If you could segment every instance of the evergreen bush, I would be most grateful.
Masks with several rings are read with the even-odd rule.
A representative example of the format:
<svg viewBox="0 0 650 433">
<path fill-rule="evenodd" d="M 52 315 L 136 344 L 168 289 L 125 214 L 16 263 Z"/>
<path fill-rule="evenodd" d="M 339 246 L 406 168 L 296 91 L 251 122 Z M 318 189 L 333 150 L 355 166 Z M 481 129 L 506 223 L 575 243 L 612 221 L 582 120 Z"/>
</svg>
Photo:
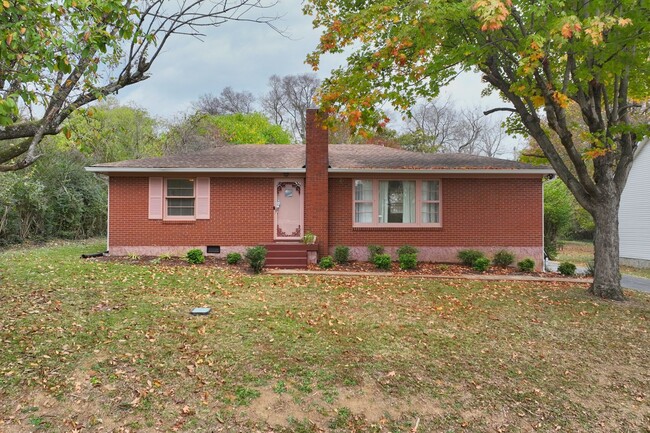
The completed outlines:
<svg viewBox="0 0 650 433">
<path fill-rule="evenodd" d="M 254 273 L 260 273 L 264 266 L 267 253 L 267 249 L 262 246 L 257 246 L 246 249 L 245 257 L 249 263 Z"/>
<path fill-rule="evenodd" d="M 341 264 L 345 264 L 348 263 L 349 259 L 350 250 L 349 247 L 345 246 L 336 246 L 335 248 L 334 255 L 334 259 L 337 263 Z"/>
</svg>

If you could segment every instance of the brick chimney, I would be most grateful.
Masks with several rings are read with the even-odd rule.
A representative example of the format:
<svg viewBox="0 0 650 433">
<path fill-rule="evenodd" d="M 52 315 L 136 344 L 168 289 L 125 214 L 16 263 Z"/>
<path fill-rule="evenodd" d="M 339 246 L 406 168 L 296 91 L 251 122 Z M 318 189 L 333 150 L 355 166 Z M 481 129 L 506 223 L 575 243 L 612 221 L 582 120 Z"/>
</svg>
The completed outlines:
<svg viewBox="0 0 650 433">
<path fill-rule="evenodd" d="M 318 252 L 320 256 L 329 255 L 329 241 L 328 236 L 329 232 L 329 222 L 328 169 L 329 165 L 328 150 L 329 140 L 328 131 L 322 123 L 328 117 L 317 109 L 307 109 L 306 116 L 306 168 L 304 214 L 305 222 L 305 232 L 309 231 L 316 235 L 319 246 Z"/>
</svg>

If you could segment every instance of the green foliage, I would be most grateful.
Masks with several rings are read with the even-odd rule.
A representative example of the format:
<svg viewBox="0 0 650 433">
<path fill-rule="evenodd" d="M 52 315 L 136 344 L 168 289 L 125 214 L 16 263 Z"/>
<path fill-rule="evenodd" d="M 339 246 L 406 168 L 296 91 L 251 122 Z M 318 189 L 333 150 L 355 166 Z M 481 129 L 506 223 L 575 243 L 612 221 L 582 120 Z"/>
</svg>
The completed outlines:
<svg viewBox="0 0 650 433">
<path fill-rule="evenodd" d="M 507 250 L 499 250 L 495 255 L 493 261 L 494 265 L 503 267 L 507 267 L 514 263 L 515 259 L 515 255 L 511 252 Z"/>
<path fill-rule="evenodd" d="M 136 253 L 132 252 L 128 252 L 127 254 L 127 258 L 130 260 L 134 260 L 136 261 L 140 259 L 140 255 Z"/>
<path fill-rule="evenodd" d="M 303 235 L 302 242 L 306 244 L 314 244 L 316 239 L 316 234 L 315 236 L 312 232 L 308 231 Z"/>
<path fill-rule="evenodd" d="M 244 256 L 249 263 L 254 273 L 260 273 L 264 266 L 267 253 L 267 249 L 262 246 L 256 246 L 247 249 Z"/>
<path fill-rule="evenodd" d="M 226 255 L 226 262 L 231 265 L 234 265 L 239 263 L 240 262 L 242 258 L 241 254 L 236 252 L 233 252 Z"/>
<path fill-rule="evenodd" d="M 205 257 L 201 249 L 192 249 L 187 252 L 186 257 L 188 263 L 193 264 L 203 264 L 205 261 Z"/>
<path fill-rule="evenodd" d="M 155 131 L 158 126 L 158 122 L 150 116 L 148 112 L 141 108 L 122 106 L 113 98 L 108 98 L 99 104 L 88 109 L 75 112 L 68 120 L 65 125 L 67 134 L 60 134 L 55 137 L 54 145 L 61 149 L 76 148 L 96 162 L 109 162 L 148 157 L 161 156 L 160 142 Z"/>
<path fill-rule="evenodd" d="M 334 259 L 337 263 L 342 264 L 346 264 L 349 260 L 350 248 L 346 246 L 336 246 L 335 248 L 334 255 Z"/>
<path fill-rule="evenodd" d="M 209 123 L 216 126 L 221 136 L 226 142 L 234 144 L 288 144 L 292 142 L 292 138 L 290 134 L 283 130 L 281 126 L 272 124 L 269 121 L 264 115 L 258 113 L 246 114 L 238 114 L 215 116 L 208 116 Z"/>
<path fill-rule="evenodd" d="M 417 253 L 403 253 L 399 254 L 398 258 L 400 269 L 407 270 L 416 269 L 418 264 L 417 257 Z"/>
<path fill-rule="evenodd" d="M 417 254 L 418 250 L 414 247 L 409 245 L 405 245 L 397 249 L 397 255 L 399 256 L 405 254 Z"/>
<path fill-rule="evenodd" d="M 535 266 L 535 261 L 530 258 L 526 258 L 517 263 L 518 269 L 523 272 L 531 272 L 534 270 Z"/>
<path fill-rule="evenodd" d="M 469 266 L 473 266 L 476 260 L 480 258 L 484 258 L 485 256 L 481 251 L 475 250 L 467 249 L 469 250 L 462 250 L 458 252 L 457 256 L 461 262 L 465 265 Z"/>
<path fill-rule="evenodd" d="M 158 257 L 161 261 L 170 260 L 172 258 L 171 254 L 167 253 L 163 253 L 158 256 Z"/>
<path fill-rule="evenodd" d="M 595 273 L 595 265 L 593 261 L 588 261 L 587 263 L 585 275 L 589 277 L 593 277 Z"/>
<path fill-rule="evenodd" d="M 386 270 L 390 270 L 391 266 L 391 259 L 390 255 L 386 254 L 375 254 L 373 260 L 373 262 L 378 269 Z"/>
<path fill-rule="evenodd" d="M 33 166 L 26 170 L 16 173 L 8 173 L 0 175 L 0 245 L 20 242 L 30 239 L 44 239 L 53 237 L 75 239 L 96 236 L 106 232 L 106 211 L 107 191 L 105 181 L 83 169 L 89 161 L 81 154 L 75 150 L 63 151 L 50 148 Z"/>
<path fill-rule="evenodd" d="M 560 179 L 555 179 L 544 184 L 544 233 L 545 249 L 549 257 L 552 259 L 556 258 L 558 247 L 558 239 L 566 235 L 571 225 L 572 209 L 572 197 L 565 185 Z"/>
<path fill-rule="evenodd" d="M 368 245 L 369 258 L 369 262 L 375 263 L 374 262 L 374 260 L 376 256 L 384 253 L 384 247 L 379 245 Z"/>
<path fill-rule="evenodd" d="M 563 275 L 568 276 L 574 276 L 576 272 L 576 265 L 570 262 L 563 262 L 558 265 L 558 272 Z"/>
<path fill-rule="evenodd" d="M 334 259 L 330 256 L 323 256 L 319 262 L 319 267 L 323 269 L 329 269 L 335 266 Z"/>
<path fill-rule="evenodd" d="M 484 272 L 488 270 L 490 266 L 490 260 L 486 257 L 478 257 L 474 262 L 472 266 L 473 269 L 480 272 Z"/>
</svg>

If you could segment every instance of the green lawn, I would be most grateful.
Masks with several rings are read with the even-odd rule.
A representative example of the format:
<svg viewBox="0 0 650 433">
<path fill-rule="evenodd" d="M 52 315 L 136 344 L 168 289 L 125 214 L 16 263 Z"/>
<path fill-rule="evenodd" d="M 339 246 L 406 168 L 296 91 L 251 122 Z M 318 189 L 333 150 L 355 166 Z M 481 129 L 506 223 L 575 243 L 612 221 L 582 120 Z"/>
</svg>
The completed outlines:
<svg viewBox="0 0 650 433">
<path fill-rule="evenodd" d="M 146 266 L 78 259 L 82 252 L 101 251 L 100 244 L 68 244 L 0 253 L 0 431 L 9 433 L 32 431 L 54 432 L 85 431 L 125 432 L 174 431 L 199 432 L 465 432 L 647 431 L 650 421 L 650 296 L 631 291 L 627 303 L 604 302 L 586 295 L 585 287 L 563 284 L 504 283 L 369 277 L 357 278 L 256 276 L 203 266 L 190 267 Z M 197 318 L 187 313 L 195 306 L 212 306 L 211 315 Z"/>
</svg>

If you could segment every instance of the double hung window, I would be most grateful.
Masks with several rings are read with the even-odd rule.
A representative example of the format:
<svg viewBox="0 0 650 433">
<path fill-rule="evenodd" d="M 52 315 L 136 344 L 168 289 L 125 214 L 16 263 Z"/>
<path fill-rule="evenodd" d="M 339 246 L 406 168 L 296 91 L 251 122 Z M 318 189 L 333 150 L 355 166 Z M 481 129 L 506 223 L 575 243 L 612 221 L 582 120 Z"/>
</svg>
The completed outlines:
<svg viewBox="0 0 650 433">
<path fill-rule="evenodd" d="M 166 216 L 172 218 L 190 218 L 195 216 L 195 183 L 194 179 L 167 179 L 165 191 L 166 205 Z"/>
</svg>

